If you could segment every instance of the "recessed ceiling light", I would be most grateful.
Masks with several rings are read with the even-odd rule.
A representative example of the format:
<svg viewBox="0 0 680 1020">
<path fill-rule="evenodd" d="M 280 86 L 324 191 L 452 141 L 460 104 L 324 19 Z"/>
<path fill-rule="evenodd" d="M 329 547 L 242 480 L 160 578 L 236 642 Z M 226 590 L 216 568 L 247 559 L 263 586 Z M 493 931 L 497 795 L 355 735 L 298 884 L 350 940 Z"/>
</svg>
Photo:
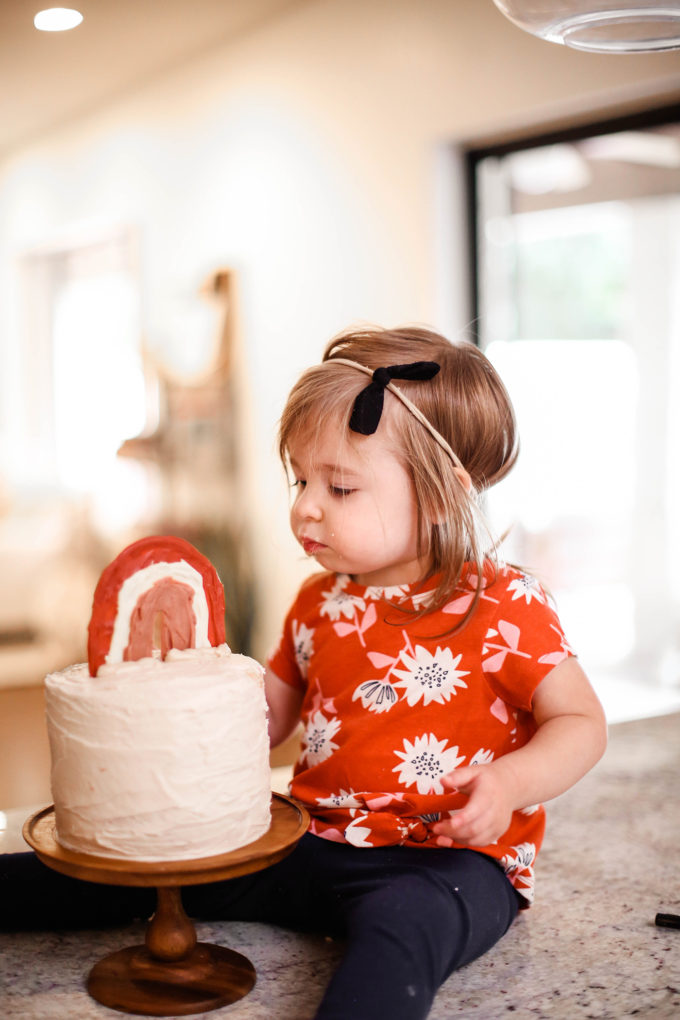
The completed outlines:
<svg viewBox="0 0 680 1020">
<path fill-rule="evenodd" d="M 34 18 L 34 24 L 36 28 L 42 31 L 53 32 L 66 31 L 75 27 L 81 23 L 83 19 L 82 13 L 74 9 L 56 7 L 43 10 L 36 14 Z"/>
</svg>

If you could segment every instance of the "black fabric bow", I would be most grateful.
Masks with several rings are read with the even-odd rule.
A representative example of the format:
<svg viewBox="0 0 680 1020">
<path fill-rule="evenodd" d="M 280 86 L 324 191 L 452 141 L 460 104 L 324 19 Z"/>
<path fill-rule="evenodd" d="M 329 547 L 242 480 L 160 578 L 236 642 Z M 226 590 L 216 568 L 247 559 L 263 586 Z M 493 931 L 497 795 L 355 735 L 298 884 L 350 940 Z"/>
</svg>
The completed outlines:
<svg viewBox="0 0 680 1020">
<path fill-rule="evenodd" d="M 350 430 L 365 435 L 371 435 L 376 432 L 381 418 L 384 400 L 384 391 L 392 379 L 419 380 L 430 380 L 441 370 L 438 363 L 425 361 L 408 364 L 380 367 L 373 372 L 372 380 L 356 397 L 349 423 Z"/>
</svg>

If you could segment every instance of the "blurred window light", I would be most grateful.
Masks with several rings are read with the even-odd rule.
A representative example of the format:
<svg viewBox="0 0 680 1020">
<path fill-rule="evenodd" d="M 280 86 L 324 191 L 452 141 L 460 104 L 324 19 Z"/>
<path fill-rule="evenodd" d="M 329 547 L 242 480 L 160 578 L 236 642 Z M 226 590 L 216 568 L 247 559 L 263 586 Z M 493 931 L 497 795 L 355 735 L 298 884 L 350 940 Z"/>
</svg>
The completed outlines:
<svg viewBox="0 0 680 1020">
<path fill-rule="evenodd" d="M 119 271 L 72 279 L 60 289 L 55 302 L 53 324 L 54 427 L 59 478 L 65 487 L 77 492 L 90 492 L 102 474 L 108 471 L 123 440 L 140 433 L 146 424 L 145 383 L 139 353 L 138 299 L 133 282 L 127 273 Z"/>
<path fill-rule="evenodd" d="M 639 378 L 637 357 L 626 342 L 603 340 L 547 340 L 492 342 L 485 350 L 507 385 L 515 405 L 522 445 L 520 462 L 498 490 L 491 490 L 490 499 L 499 491 L 507 526 L 517 519 L 534 535 L 557 527 L 569 532 L 579 520 L 587 531 L 599 532 L 595 549 L 580 562 L 565 550 L 565 561 L 550 572 L 559 576 L 601 572 L 605 581 L 621 571 L 630 535 L 628 526 L 635 500 L 637 410 Z"/>
<path fill-rule="evenodd" d="M 584 139 L 580 146 L 583 155 L 589 160 L 602 160 L 664 168 L 672 170 L 680 169 L 680 138 L 674 135 L 661 133 L 647 133 L 640 131 L 626 131 Z"/>
<path fill-rule="evenodd" d="M 575 146 L 564 143 L 515 153 L 508 157 L 508 164 L 514 187 L 529 194 L 541 195 L 554 191 L 562 191 L 566 192 L 580 189 L 590 182 L 591 175 L 586 161 Z"/>
<path fill-rule="evenodd" d="M 144 368 L 142 348 L 141 294 L 138 266 L 138 238 L 133 228 L 113 228 L 93 237 L 84 236 L 57 248 L 49 247 L 26 256 L 23 266 L 22 288 L 25 292 L 25 338 L 21 382 L 23 415 L 17 425 L 16 457 L 7 474 L 23 500 L 50 499 L 84 509 L 92 523 L 106 534 L 131 526 L 147 513 L 154 497 L 152 480 L 138 462 L 117 455 L 124 441 L 137 436 L 152 427 L 158 395 Z"/>
<path fill-rule="evenodd" d="M 503 554 L 510 560 L 535 573 L 557 594 L 560 612 L 576 649 L 593 665 L 610 666 L 626 659 L 634 649 L 635 625 L 632 609 L 634 599 L 627 568 L 636 504 L 638 369 L 636 354 L 623 341 L 597 340 L 572 341 L 548 339 L 492 343 L 485 350 L 507 385 L 515 406 L 522 445 L 520 460 L 510 476 L 488 494 L 488 511 L 497 532 L 508 532 Z"/>
<path fill-rule="evenodd" d="M 680 687 L 676 625 L 680 596 L 680 539 L 676 523 L 680 504 L 680 416 L 675 395 L 680 389 L 680 193 L 676 161 L 680 124 L 664 123 L 655 128 L 607 134 L 592 133 L 570 143 L 530 144 L 476 156 L 479 340 L 507 384 L 516 409 L 522 446 L 517 468 L 487 495 L 487 509 L 496 533 L 507 534 L 503 548 L 505 558 L 535 572 L 555 595 L 568 635 L 595 680 L 609 676 Z M 676 662 L 673 677 L 667 663 Z"/>
</svg>

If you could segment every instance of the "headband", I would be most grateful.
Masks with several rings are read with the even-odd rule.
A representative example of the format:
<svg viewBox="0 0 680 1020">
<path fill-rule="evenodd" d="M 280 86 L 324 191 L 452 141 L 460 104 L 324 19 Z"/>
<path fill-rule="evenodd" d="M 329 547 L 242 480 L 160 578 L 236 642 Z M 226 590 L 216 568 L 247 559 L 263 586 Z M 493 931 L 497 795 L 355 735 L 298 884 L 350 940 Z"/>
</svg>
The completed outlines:
<svg viewBox="0 0 680 1020">
<path fill-rule="evenodd" d="M 429 432 L 438 444 L 448 455 L 456 467 L 465 469 L 461 461 L 449 444 L 413 402 L 392 382 L 392 378 L 425 381 L 434 377 L 440 370 L 439 363 L 426 361 L 407 364 L 382 367 L 374 370 L 352 360 L 339 357 L 330 357 L 326 363 L 337 363 L 350 366 L 371 377 L 372 381 L 356 397 L 349 422 L 349 426 L 352 431 L 365 435 L 372 435 L 377 430 L 383 408 L 385 388 L 394 394 Z"/>
</svg>

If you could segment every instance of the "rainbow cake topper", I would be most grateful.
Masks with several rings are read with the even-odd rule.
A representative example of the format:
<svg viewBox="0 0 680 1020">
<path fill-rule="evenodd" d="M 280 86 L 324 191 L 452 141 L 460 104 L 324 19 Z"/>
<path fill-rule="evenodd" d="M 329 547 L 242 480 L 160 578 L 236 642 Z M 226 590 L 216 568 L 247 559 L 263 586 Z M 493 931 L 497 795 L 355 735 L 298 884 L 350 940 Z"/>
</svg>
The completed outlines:
<svg viewBox="0 0 680 1020">
<path fill-rule="evenodd" d="M 173 536 L 150 536 L 128 545 L 102 573 L 94 593 L 93 608 L 88 630 L 88 658 L 90 675 L 95 677 L 102 665 L 142 658 L 152 655 L 156 620 L 161 618 L 161 655 L 163 659 L 170 648 L 207 647 L 225 643 L 225 608 L 224 591 L 218 575 L 211 562 L 186 540 Z"/>
</svg>

